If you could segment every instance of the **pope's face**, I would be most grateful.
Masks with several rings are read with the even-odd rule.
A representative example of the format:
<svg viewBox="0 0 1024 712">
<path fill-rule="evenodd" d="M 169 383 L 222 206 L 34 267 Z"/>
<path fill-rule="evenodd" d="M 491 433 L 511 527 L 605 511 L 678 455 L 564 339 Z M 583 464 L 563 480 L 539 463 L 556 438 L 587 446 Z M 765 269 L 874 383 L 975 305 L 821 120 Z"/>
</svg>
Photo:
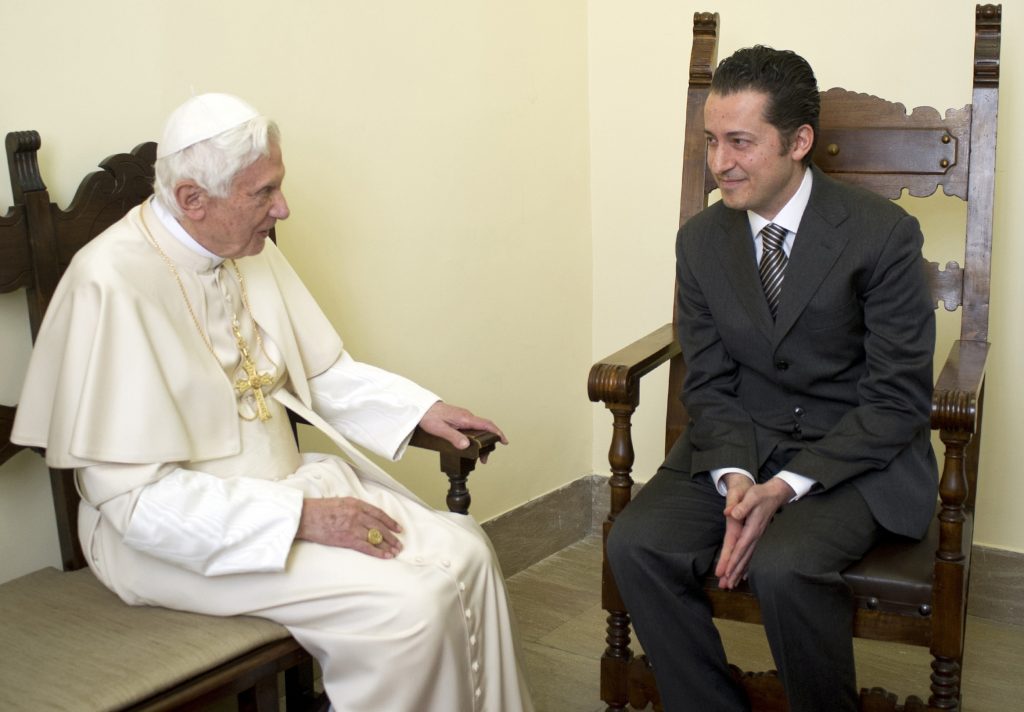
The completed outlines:
<svg viewBox="0 0 1024 712">
<path fill-rule="evenodd" d="M 813 132 L 809 125 L 801 126 L 787 145 L 777 128 L 764 119 L 764 110 L 769 96 L 761 92 L 746 90 L 723 95 L 712 92 L 706 100 L 704 116 L 706 137 L 708 143 L 707 162 L 720 190 L 723 202 L 730 208 L 753 211 L 765 219 L 772 220 L 800 186 L 805 170 L 801 160 L 811 147 Z"/>
<path fill-rule="evenodd" d="M 269 156 L 262 156 L 235 176 L 228 195 L 222 198 L 207 195 L 204 218 L 196 228 L 196 239 L 211 252 L 225 258 L 237 258 L 259 253 L 276 222 L 289 217 L 289 209 L 281 188 L 285 173 L 280 147 L 272 142 Z"/>
</svg>

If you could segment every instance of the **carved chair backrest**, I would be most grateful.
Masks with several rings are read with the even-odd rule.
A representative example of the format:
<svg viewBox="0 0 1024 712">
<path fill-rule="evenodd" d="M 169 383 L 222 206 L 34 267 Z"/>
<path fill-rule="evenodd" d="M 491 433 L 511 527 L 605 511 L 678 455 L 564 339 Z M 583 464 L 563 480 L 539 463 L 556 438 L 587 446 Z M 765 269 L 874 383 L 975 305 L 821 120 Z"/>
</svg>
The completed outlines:
<svg viewBox="0 0 1024 712">
<path fill-rule="evenodd" d="M 32 338 L 37 335 L 45 311 L 60 279 L 77 250 L 151 195 L 156 144 L 151 142 L 140 144 L 131 153 L 110 156 L 99 165 L 102 170 L 91 173 L 83 180 L 68 208 L 64 210 L 51 201 L 40 173 L 37 155 L 42 140 L 35 130 L 8 133 L 6 147 L 14 205 L 0 219 L 0 291 L 7 292 L 24 289 L 27 297 Z M 63 566 L 67 571 L 85 566 L 77 535 L 78 496 L 71 470 L 51 470 L 51 481 Z M 3 405 L 0 409 L 0 464 L 22 448 L 9 442 L 15 408 Z"/>
<path fill-rule="evenodd" d="M 944 116 L 931 107 L 917 107 L 909 116 L 903 105 L 837 88 L 822 92 L 820 126 L 813 160 L 826 174 L 864 187 L 890 199 L 899 198 L 904 189 L 917 198 L 931 195 L 941 186 L 945 193 L 968 203 L 962 265 L 950 261 L 943 269 L 936 262 L 927 265 L 933 298 L 949 311 L 960 310 L 960 340 L 987 342 L 995 171 L 995 140 L 998 105 L 999 57 L 1001 11 L 998 6 L 986 5 L 977 7 L 972 103 L 960 109 L 949 109 Z M 707 144 L 703 126 L 703 112 L 717 58 L 718 14 L 705 13 L 695 16 L 686 117 L 680 215 L 680 225 L 707 206 L 709 193 L 717 187 L 706 163 Z M 681 356 L 674 358 L 670 368 L 666 449 L 671 447 L 689 420 L 679 397 L 685 372 Z M 973 509 L 975 485 L 971 481 L 967 506 Z"/>
</svg>

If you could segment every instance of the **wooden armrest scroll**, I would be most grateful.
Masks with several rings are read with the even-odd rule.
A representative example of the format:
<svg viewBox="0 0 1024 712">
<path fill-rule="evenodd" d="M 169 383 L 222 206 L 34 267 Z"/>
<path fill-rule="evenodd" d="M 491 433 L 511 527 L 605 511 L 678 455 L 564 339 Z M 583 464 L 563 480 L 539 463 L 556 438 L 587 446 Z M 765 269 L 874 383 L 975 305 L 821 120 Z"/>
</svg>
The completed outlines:
<svg viewBox="0 0 1024 712">
<path fill-rule="evenodd" d="M 931 429 L 963 432 L 972 434 L 976 432 L 979 413 L 979 403 L 984 382 L 987 357 L 989 346 L 987 342 L 957 340 L 953 345 L 937 381 L 933 393 L 931 415 Z"/>
<path fill-rule="evenodd" d="M 665 325 L 636 341 L 625 348 L 603 359 L 591 367 L 588 383 L 588 394 L 591 401 L 610 403 L 629 403 L 635 406 L 639 399 L 638 383 L 640 378 L 682 352 L 675 335 L 672 323 Z"/>
<path fill-rule="evenodd" d="M 475 467 L 477 460 L 493 451 L 500 439 L 496 434 L 481 430 L 466 430 L 461 432 L 469 438 L 470 443 L 468 447 L 461 450 L 456 448 L 448 441 L 417 428 L 410 441 L 411 445 L 440 453 L 441 469 L 449 478 L 449 488 L 446 500 L 449 511 L 461 514 L 467 514 L 471 499 L 466 483 L 469 475 Z"/>
</svg>

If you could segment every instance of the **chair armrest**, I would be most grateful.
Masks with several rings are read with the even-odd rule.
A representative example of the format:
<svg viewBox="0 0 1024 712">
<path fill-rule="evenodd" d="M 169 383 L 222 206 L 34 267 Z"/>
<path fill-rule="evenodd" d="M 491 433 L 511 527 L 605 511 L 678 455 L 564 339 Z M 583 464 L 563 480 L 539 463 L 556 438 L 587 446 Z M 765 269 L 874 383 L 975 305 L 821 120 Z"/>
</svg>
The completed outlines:
<svg viewBox="0 0 1024 712">
<path fill-rule="evenodd" d="M 417 426 L 410 440 L 409 445 L 423 449 L 430 450 L 445 455 L 453 455 L 460 458 L 474 461 L 491 452 L 496 446 L 500 439 L 498 435 L 485 430 L 466 430 L 460 431 L 469 438 L 470 443 L 468 447 L 460 450 L 445 439 L 429 434 Z M 9 434 L 10 426 L 5 420 L 7 406 L 0 406 L 0 435 Z M 289 411 L 289 416 L 294 428 L 295 425 L 309 425 L 308 421 L 299 415 Z M 13 421 L 13 408 L 11 408 L 11 421 Z"/>
<path fill-rule="evenodd" d="M 627 403 L 635 405 L 639 402 L 639 378 L 681 353 L 681 348 L 675 336 L 673 324 L 669 323 L 652 332 L 617 352 L 603 359 L 591 367 L 588 382 L 588 394 L 591 401 L 610 403 Z"/>
<path fill-rule="evenodd" d="M 411 446 L 437 452 L 443 455 L 454 455 L 463 459 L 476 460 L 492 451 L 500 440 L 499 436 L 489 431 L 481 430 L 466 430 L 460 431 L 469 439 L 470 443 L 468 447 L 460 450 L 446 440 L 437 436 L 429 434 L 417 426 L 409 443 Z"/>
<path fill-rule="evenodd" d="M 469 438 L 470 443 L 468 447 L 461 450 L 442 438 L 429 434 L 417 426 L 410 441 L 412 446 L 434 451 L 440 453 L 440 468 L 449 479 L 449 488 L 446 500 L 449 511 L 461 514 L 467 514 L 471 499 L 466 483 L 469 475 L 479 459 L 494 450 L 500 439 L 496 434 L 481 430 L 466 430 L 460 431 Z"/>
<path fill-rule="evenodd" d="M 959 340 L 954 342 L 933 390 L 931 413 L 931 429 L 974 433 L 978 430 L 979 408 L 984 380 L 989 346 L 988 342 Z"/>
<path fill-rule="evenodd" d="M 467 436 L 470 442 L 469 446 L 461 450 L 442 438 L 429 434 L 418 427 L 413 432 L 409 445 L 440 453 L 440 468 L 449 479 L 449 488 L 446 499 L 449 510 L 461 514 L 467 514 L 471 499 L 466 482 L 479 459 L 494 450 L 500 439 L 496 434 L 481 430 L 463 430 L 462 433 Z M 303 424 L 309 425 L 307 421 L 293 412 L 289 412 L 292 428 L 297 437 L 297 425 Z"/>
</svg>

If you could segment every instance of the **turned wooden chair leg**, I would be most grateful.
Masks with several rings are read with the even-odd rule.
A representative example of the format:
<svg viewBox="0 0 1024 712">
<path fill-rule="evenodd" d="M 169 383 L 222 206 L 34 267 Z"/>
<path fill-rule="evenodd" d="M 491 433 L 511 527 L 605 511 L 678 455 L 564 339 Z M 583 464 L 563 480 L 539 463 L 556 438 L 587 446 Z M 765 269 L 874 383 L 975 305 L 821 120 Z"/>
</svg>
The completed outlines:
<svg viewBox="0 0 1024 712">
<path fill-rule="evenodd" d="M 631 646 L 631 621 L 613 578 L 605 550 L 603 557 L 602 580 L 602 604 L 607 613 L 606 648 L 601 660 L 601 698 L 608 706 L 609 711 L 625 710 L 630 697 L 629 671 L 633 656 Z M 609 459 L 612 475 L 609 481 L 611 506 L 608 516 L 603 524 L 603 539 L 605 545 L 615 519 L 630 500 L 633 483 L 631 472 L 635 457 L 631 436 L 631 417 L 637 407 L 635 403 L 623 404 L 607 404 L 613 415 L 613 433 L 609 453 Z"/>
<path fill-rule="evenodd" d="M 441 469 L 447 475 L 449 482 L 449 489 L 446 498 L 447 508 L 452 512 L 467 515 L 471 501 L 471 497 L 467 485 L 468 476 L 475 468 L 477 460 L 480 455 L 485 455 L 494 449 L 494 444 L 489 447 L 480 449 L 479 454 L 475 453 L 471 456 L 464 456 L 454 453 L 441 453 Z"/>
<path fill-rule="evenodd" d="M 940 437 L 945 445 L 944 470 L 940 486 L 941 510 L 939 515 L 940 527 L 939 548 L 936 555 L 933 610 L 966 610 L 967 583 L 965 568 L 965 553 L 962 549 L 963 528 L 965 519 L 964 504 L 968 496 L 965 455 L 971 439 L 970 432 L 940 430 Z M 948 710 L 959 710 L 964 624 L 962 615 L 957 621 L 935 614 L 931 651 L 933 655 L 929 706 L 937 709 Z"/>
</svg>

